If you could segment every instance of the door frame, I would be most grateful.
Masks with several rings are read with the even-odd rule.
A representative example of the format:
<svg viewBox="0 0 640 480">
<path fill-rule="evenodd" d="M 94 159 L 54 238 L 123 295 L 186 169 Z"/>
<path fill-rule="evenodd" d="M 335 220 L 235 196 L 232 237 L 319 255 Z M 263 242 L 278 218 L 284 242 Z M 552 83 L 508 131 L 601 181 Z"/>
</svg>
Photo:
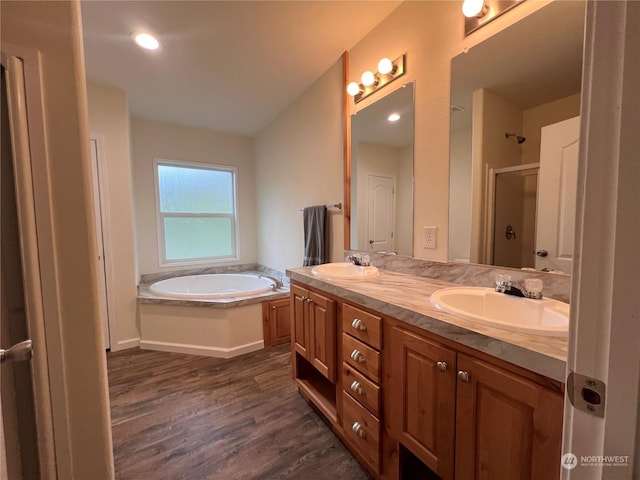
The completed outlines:
<svg viewBox="0 0 640 480">
<path fill-rule="evenodd" d="M 640 123 L 640 103 L 636 88 L 640 83 L 640 68 L 634 46 L 640 44 L 640 2 L 587 2 L 581 117 L 575 256 L 573 271 L 567 370 L 600 380 L 606 384 L 604 419 L 576 409 L 565 399 L 563 454 L 574 456 L 562 471 L 562 479 L 638 478 L 640 471 L 640 453 L 638 392 L 640 387 L 640 322 L 640 304 L 637 291 L 640 274 L 640 255 L 637 248 L 637 239 L 640 234 L 640 192 L 637 187 L 640 182 L 640 144 L 637 139 L 637 127 Z M 590 458 L 606 455 L 627 456 L 626 466 L 612 467 L 583 463 L 583 456 Z"/>
<path fill-rule="evenodd" d="M 91 167 L 96 169 L 97 179 L 98 184 L 94 190 L 93 195 L 98 197 L 100 208 L 100 218 L 96 218 L 96 232 L 99 226 L 102 234 L 103 257 L 105 273 L 105 292 L 98 292 L 105 295 L 107 308 L 108 342 L 110 348 L 116 337 L 115 332 L 116 324 L 114 316 L 116 311 L 115 299 L 112 293 L 115 291 L 114 270 L 112 259 L 112 249 L 111 238 L 109 234 L 111 231 L 110 218 L 111 220 L 107 176 L 104 151 L 105 140 L 103 135 L 91 133 L 90 136 L 90 141 L 96 141 L 96 163 Z"/>
<path fill-rule="evenodd" d="M 8 100 L 15 173 L 17 205 L 23 268 L 26 315 L 29 333 L 33 344 L 32 372 L 40 472 L 43 479 L 56 478 L 62 473 L 59 469 L 60 460 L 68 449 L 68 425 L 67 404 L 64 395 L 64 366 L 61 353 L 62 346 L 59 334 L 58 304 L 55 292 L 48 292 L 43 286 L 42 277 L 55 275 L 53 245 L 48 237 L 53 229 L 49 215 L 37 215 L 47 204 L 48 192 L 43 102 L 40 88 L 41 82 L 40 58 L 36 50 L 3 43 L 1 54 L 2 63 L 7 71 Z"/>
</svg>

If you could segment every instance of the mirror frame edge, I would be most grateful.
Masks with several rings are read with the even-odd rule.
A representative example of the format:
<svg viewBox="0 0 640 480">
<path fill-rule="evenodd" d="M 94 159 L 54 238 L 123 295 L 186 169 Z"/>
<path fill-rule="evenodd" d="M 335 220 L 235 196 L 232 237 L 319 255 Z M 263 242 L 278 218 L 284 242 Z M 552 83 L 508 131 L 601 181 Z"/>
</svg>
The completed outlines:
<svg viewBox="0 0 640 480">
<path fill-rule="evenodd" d="M 343 177 L 344 185 L 343 216 L 344 228 L 344 250 L 350 250 L 351 242 L 350 230 L 351 220 L 351 132 L 350 109 L 349 101 L 351 97 L 346 93 L 346 86 L 349 81 L 349 51 L 345 51 L 342 56 L 343 66 L 342 99 L 343 97 L 343 138 L 344 160 L 344 173 Z"/>
</svg>

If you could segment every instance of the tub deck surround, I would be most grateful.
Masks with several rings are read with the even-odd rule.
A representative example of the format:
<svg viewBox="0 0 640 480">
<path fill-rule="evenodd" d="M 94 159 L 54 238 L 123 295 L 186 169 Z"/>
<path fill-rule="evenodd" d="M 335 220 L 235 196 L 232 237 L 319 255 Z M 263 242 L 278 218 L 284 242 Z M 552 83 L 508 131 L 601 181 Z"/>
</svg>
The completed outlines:
<svg viewBox="0 0 640 480">
<path fill-rule="evenodd" d="M 319 289 L 353 303 L 405 322 L 450 340 L 503 360 L 549 378 L 564 383 L 566 373 L 567 339 L 538 336 L 511 332 L 470 322 L 439 310 L 430 303 L 430 294 L 443 287 L 457 286 L 453 283 L 443 280 L 382 270 L 377 278 L 368 281 L 356 282 L 345 280 L 321 280 L 311 274 L 311 267 L 306 267 L 286 271 L 291 280 Z M 466 269 L 466 265 L 461 265 L 460 269 Z"/>
<path fill-rule="evenodd" d="M 281 273 L 256 264 L 249 264 L 176 271 L 142 276 L 137 299 L 141 334 L 140 347 L 143 349 L 229 358 L 264 348 L 263 315 L 263 303 L 279 299 L 289 299 L 289 280 Z M 207 299 L 181 299 L 158 296 L 149 291 L 149 286 L 158 281 L 180 276 L 229 273 L 257 275 L 264 274 L 283 280 L 283 287 L 276 290 L 249 296 Z"/>
<path fill-rule="evenodd" d="M 178 306 L 195 306 L 215 308 L 231 308 L 289 297 L 289 279 L 281 272 L 256 264 L 239 265 L 225 266 L 167 272 L 142 275 L 139 287 L 137 300 L 139 304 L 158 304 Z M 256 275 L 268 275 L 282 280 L 283 286 L 276 291 L 270 291 L 248 297 L 234 297 L 210 299 L 180 299 L 165 297 L 152 293 L 149 289 L 150 285 L 161 280 L 182 276 L 212 274 L 228 274 L 230 273 Z"/>
</svg>

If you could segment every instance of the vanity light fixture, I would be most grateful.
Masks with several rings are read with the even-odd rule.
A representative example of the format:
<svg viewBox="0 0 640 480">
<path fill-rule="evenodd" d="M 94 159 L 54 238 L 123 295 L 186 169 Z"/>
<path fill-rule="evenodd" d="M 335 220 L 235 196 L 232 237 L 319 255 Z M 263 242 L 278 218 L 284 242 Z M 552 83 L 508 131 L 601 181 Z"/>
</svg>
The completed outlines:
<svg viewBox="0 0 640 480">
<path fill-rule="evenodd" d="M 393 113 L 388 116 L 388 121 L 391 122 L 395 122 L 399 120 L 401 118 L 399 114 L 397 113 Z"/>
<path fill-rule="evenodd" d="M 469 34 L 507 11 L 517 5 L 524 2 L 526 0 L 464 0 L 462 6 L 462 12 L 465 17 L 465 36 Z"/>
<path fill-rule="evenodd" d="M 131 34 L 134 41 L 142 48 L 149 50 L 155 50 L 159 48 L 160 44 L 158 40 L 152 35 L 147 33 L 137 33 L 135 32 Z"/>
<path fill-rule="evenodd" d="M 377 74 L 367 70 L 362 74 L 360 83 L 354 82 L 350 82 L 347 86 L 347 93 L 354 98 L 354 103 L 357 103 L 379 89 L 390 83 L 405 73 L 405 54 L 392 61 L 387 58 L 381 59 L 378 64 L 378 69 Z"/>
</svg>

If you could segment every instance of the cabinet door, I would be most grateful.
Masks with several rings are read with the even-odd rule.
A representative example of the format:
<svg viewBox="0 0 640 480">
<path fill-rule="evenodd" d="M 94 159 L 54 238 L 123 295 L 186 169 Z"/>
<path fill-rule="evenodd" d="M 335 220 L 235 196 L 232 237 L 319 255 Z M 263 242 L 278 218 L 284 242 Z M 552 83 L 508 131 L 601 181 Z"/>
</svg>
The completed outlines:
<svg viewBox="0 0 640 480">
<path fill-rule="evenodd" d="M 457 388 L 456 425 L 456 478 L 462 480 L 479 480 L 483 479 L 500 480 L 552 480 L 560 477 L 561 434 L 563 409 L 563 398 L 560 393 L 547 389 L 519 376 L 459 353 L 458 362 L 459 377 Z"/>
<path fill-rule="evenodd" d="M 265 303 L 267 311 L 264 314 L 265 322 L 264 326 L 265 330 L 265 346 L 272 346 L 290 342 L 291 335 L 290 298 L 284 298 L 286 299 L 274 300 Z"/>
<path fill-rule="evenodd" d="M 328 298 L 314 292 L 309 292 L 310 303 L 308 312 L 309 316 L 310 333 L 309 354 L 308 358 L 316 369 L 330 381 L 335 382 L 336 378 L 336 303 Z"/>
<path fill-rule="evenodd" d="M 304 357 L 309 359 L 309 335 L 310 335 L 308 318 L 307 318 L 309 291 L 301 288 L 295 285 L 291 285 L 291 305 L 292 311 L 291 318 L 292 338 L 294 350 Z"/>
<path fill-rule="evenodd" d="M 392 336 L 392 354 L 391 375 L 396 377 L 401 384 L 395 388 L 396 408 L 400 408 L 399 441 L 441 478 L 445 480 L 453 479 L 454 455 L 454 435 L 456 355 L 454 351 L 404 330 L 394 328 Z"/>
</svg>

